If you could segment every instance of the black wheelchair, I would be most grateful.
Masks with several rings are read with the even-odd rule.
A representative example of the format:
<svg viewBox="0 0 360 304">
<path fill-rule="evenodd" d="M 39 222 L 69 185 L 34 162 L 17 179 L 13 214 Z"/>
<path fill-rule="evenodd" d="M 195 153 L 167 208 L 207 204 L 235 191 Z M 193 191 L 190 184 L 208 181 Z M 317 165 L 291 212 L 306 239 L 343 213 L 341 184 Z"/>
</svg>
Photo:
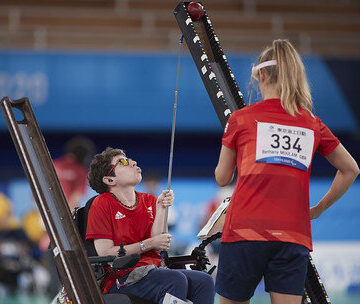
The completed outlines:
<svg viewBox="0 0 360 304">
<path fill-rule="evenodd" d="M 73 212 L 73 217 L 75 224 L 79 231 L 80 236 L 84 244 L 88 257 L 90 263 L 96 278 L 99 283 L 110 270 L 114 272 L 119 269 L 125 269 L 133 267 L 136 265 L 140 258 L 140 254 L 125 255 L 117 257 L 113 256 L 98 256 L 94 245 L 93 241 L 85 240 L 87 226 L 88 214 L 91 206 L 96 196 L 94 196 L 86 203 L 84 207 L 76 208 Z M 167 257 L 165 259 L 165 263 L 168 268 L 175 269 L 184 269 L 185 265 L 189 264 L 192 270 L 206 271 L 207 267 L 210 263 L 205 250 L 206 245 L 219 236 L 214 236 L 203 241 L 199 246 L 195 247 L 190 255 Z M 106 294 L 104 297 L 106 304 L 157 304 L 129 294 Z M 214 271 L 215 267 L 214 265 L 208 272 L 210 274 Z"/>
</svg>

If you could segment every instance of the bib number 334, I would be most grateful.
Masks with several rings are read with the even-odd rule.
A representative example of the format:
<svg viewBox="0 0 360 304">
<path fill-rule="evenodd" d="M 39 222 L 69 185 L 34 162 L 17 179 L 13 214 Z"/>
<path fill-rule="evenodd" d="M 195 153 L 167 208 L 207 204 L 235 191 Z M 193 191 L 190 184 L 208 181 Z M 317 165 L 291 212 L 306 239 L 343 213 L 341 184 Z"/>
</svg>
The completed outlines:
<svg viewBox="0 0 360 304">
<path fill-rule="evenodd" d="M 314 142 L 314 131 L 310 129 L 299 127 L 276 124 L 272 123 L 258 122 L 257 127 L 256 150 L 256 162 L 287 165 L 293 167 L 306 171 L 308 170 L 312 157 Z"/>
</svg>

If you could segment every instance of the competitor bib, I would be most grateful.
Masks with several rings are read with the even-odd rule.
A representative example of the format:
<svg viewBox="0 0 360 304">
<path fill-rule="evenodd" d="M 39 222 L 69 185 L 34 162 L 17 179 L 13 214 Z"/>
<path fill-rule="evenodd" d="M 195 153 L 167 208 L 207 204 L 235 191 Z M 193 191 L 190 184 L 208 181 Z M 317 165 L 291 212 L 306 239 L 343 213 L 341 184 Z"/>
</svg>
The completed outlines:
<svg viewBox="0 0 360 304">
<path fill-rule="evenodd" d="M 308 170 L 312 157 L 314 142 L 314 131 L 310 129 L 299 127 L 276 124 L 272 123 L 258 122 L 257 127 L 256 150 L 256 162 L 287 165 L 293 167 L 306 171 Z"/>
</svg>

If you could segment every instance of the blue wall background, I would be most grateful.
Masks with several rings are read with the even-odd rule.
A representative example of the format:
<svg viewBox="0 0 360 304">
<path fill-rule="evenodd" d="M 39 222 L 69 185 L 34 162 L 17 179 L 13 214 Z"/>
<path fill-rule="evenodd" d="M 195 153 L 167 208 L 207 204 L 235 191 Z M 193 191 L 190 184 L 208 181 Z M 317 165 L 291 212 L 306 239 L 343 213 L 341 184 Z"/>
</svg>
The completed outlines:
<svg viewBox="0 0 360 304">
<path fill-rule="evenodd" d="M 109 130 L 138 132 L 139 131 L 156 132 L 170 130 L 176 78 L 177 56 L 164 54 L 92 53 L 74 53 L 11 51 L 0 51 L 0 97 L 8 96 L 12 99 L 28 96 L 33 105 L 35 114 L 42 130 L 51 131 L 105 131 Z M 315 112 L 334 132 L 351 132 L 359 127 L 359 123 L 353 113 L 345 96 L 331 71 L 323 60 L 317 57 L 305 57 L 304 61 L 313 95 Z M 222 130 L 193 61 L 189 54 L 184 52 L 181 60 L 179 85 L 177 131 L 195 131 L 216 132 Z M 230 54 L 229 59 L 230 66 L 246 99 L 251 66 L 255 59 L 253 55 L 240 55 Z M 0 119 L 0 130 L 6 129 L 4 119 Z"/>
</svg>

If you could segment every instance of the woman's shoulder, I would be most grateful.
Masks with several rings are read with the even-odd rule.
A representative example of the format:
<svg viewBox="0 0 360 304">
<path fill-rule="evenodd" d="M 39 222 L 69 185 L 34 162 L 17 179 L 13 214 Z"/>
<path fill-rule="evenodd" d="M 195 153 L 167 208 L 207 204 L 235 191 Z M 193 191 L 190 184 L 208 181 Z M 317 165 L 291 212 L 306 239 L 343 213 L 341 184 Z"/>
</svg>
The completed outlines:
<svg viewBox="0 0 360 304">
<path fill-rule="evenodd" d="M 238 110 L 234 111 L 231 115 L 232 121 L 242 122 L 245 121 L 253 115 L 259 112 L 261 112 L 264 106 L 262 102 L 258 102 L 258 103 L 250 105 L 248 105 Z"/>
<path fill-rule="evenodd" d="M 313 114 L 308 112 L 307 110 L 303 109 L 299 109 L 300 113 L 298 117 L 303 119 L 304 120 L 309 124 L 313 126 L 314 129 L 320 128 L 323 123 L 319 117 Z"/>
<path fill-rule="evenodd" d="M 248 114 L 258 111 L 262 110 L 261 109 L 270 105 L 270 102 L 275 102 L 273 101 L 280 103 L 280 100 L 270 99 L 272 100 L 263 100 L 253 104 L 248 105 L 240 109 L 235 111 L 234 114 L 236 113 L 236 115 L 242 115 L 246 113 L 250 113 Z"/>
</svg>

